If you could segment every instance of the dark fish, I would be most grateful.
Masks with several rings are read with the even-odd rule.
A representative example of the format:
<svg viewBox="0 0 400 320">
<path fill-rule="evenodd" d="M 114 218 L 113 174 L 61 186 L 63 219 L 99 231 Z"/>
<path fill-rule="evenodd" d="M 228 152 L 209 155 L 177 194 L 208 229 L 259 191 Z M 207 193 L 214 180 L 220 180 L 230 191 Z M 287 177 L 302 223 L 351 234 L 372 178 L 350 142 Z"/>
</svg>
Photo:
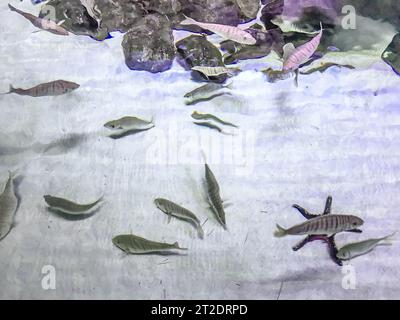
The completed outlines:
<svg viewBox="0 0 400 320">
<path fill-rule="evenodd" d="M 199 219 L 191 211 L 168 200 L 167 199 L 157 198 L 154 202 L 158 209 L 159 209 L 163 212 L 168 215 L 168 217 L 174 216 L 178 218 L 189 222 L 193 224 L 196 228 L 198 232 L 199 237 L 202 238 L 204 237 L 204 233 Z"/>
<path fill-rule="evenodd" d="M 35 97 L 52 96 L 56 96 L 66 94 L 71 92 L 77 89 L 81 86 L 75 83 L 63 80 L 57 80 L 50 82 L 41 84 L 36 86 L 29 89 L 14 88 L 11 84 L 10 86 L 10 90 L 7 94 L 15 93 L 19 95 L 22 95 Z"/>
<path fill-rule="evenodd" d="M 90 204 L 78 204 L 73 202 L 66 199 L 55 197 L 49 195 L 45 195 L 44 198 L 45 202 L 49 205 L 50 208 L 61 212 L 64 213 L 72 215 L 79 215 L 88 214 L 88 212 L 96 206 L 101 201 L 103 197 Z"/>
<path fill-rule="evenodd" d="M 123 251 L 129 254 L 159 253 L 168 252 L 172 250 L 188 250 L 185 248 L 180 248 L 178 242 L 172 244 L 156 242 L 145 239 L 135 235 L 132 234 L 128 235 L 119 235 L 113 238 L 112 241 L 114 245 Z"/>
<path fill-rule="evenodd" d="M 13 180 L 14 178 L 11 172 L 10 172 L 4 191 L 0 195 L 0 240 L 6 237 L 10 231 L 14 222 L 14 217 L 17 210 L 18 200 L 15 194 L 14 188 L 14 184 Z"/>
<path fill-rule="evenodd" d="M 275 237 L 284 237 L 288 235 L 332 235 L 341 232 L 351 230 L 363 225 L 363 220 L 355 216 L 349 215 L 324 215 L 313 218 L 303 223 L 297 225 L 288 229 L 285 229 L 278 225 L 277 226 L 278 230 L 274 233 Z"/>
<path fill-rule="evenodd" d="M 223 205 L 223 201 L 220 194 L 220 188 L 218 183 L 213 173 L 207 164 L 205 164 L 205 177 L 207 189 L 208 198 L 212 209 L 221 225 L 226 229 L 226 224 L 225 213 Z"/>
</svg>

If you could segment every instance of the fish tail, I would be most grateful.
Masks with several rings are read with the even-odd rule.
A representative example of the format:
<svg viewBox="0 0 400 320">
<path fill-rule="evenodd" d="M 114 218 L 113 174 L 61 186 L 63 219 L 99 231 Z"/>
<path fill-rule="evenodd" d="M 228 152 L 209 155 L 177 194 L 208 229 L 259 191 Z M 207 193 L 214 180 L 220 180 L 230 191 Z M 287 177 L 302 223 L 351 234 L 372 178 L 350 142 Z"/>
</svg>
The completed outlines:
<svg viewBox="0 0 400 320">
<path fill-rule="evenodd" d="M 180 247 L 178 242 L 175 242 L 173 245 L 176 249 L 181 250 L 189 250 L 186 248 L 182 248 Z"/>
<path fill-rule="evenodd" d="M 9 87 L 9 91 L 5 93 L 2 93 L 2 95 L 5 95 L 10 94 L 16 91 L 15 90 L 15 89 L 10 83 Z"/>
<path fill-rule="evenodd" d="M 394 240 L 394 236 L 396 235 L 397 231 L 396 231 L 391 234 L 387 236 L 382 238 L 381 240 L 384 241 L 390 241 Z"/>
<path fill-rule="evenodd" d="M 233 81 L 231 81 L 231 82 L 224 86 L 224 88 L 226 88 L 232 90 L 233 88 Z"/>
<path fill-rule="evenodd" d="M 197 230 L 199 238 L 204 239 L 204 231 L 201 225 L 200 224 L 197 226 Z"/>
<path fill-rule="evenodd" d="M 185 16 L 185 20 L 184 20 L 181 22 L 179 23 L 182 25 L 197 25 L 198 23 L 197 21 L 184 15 Z"/>
<path fill-rule="evenodd" d="M 10 4 L 8 4 L 9 9 L 12 11 L 16 11 L 17 13 L 17 9 Z"/>
<path fill-rule="evenodd" d="M 274 233 L 274 236 L 278 238 L 281 238 L 286 236 L 288 231 L 283 228 L 278 224 L 276 224 L 277 229 Z"/>
</svg>

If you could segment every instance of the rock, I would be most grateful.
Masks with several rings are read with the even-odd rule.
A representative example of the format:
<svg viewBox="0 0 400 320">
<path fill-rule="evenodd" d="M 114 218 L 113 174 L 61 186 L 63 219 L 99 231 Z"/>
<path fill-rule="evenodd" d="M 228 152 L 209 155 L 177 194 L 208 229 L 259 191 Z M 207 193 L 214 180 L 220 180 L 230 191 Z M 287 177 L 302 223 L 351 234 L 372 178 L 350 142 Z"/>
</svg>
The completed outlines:
<svg viewBox="0 0 400 320">
<path fill-rule="evenodd" d="M 142 4 L 144 9 L 149 12 L 153 12 L 165 15 L 172 15 L 176 14 L 180 12 L 182 8 L 181 2 L 178 0 L 137 0 Z"/>
<path fill-rule="evenodd" d="M 39 14 L 39 17 L 51 17 L 54 13 L 56 22 L 65 21 L 62 25 L 65 29 L 74 34 L 79 35 L 86 35 L 96 37 L 98 30 L 98 26 L 97 21 L 92 18 L 87 12 L 84 6 L 80 2 L 79 0 L 71 0 L 67 1 L 57 0 L 51 0 L 44 6 L 43 6 Z M 50 6 L 54 8 L 55 12 L 53 13 L 49 10 Z"/>
<path fill-rule="evenodd" d="M 245 18 L 253 19 L 257 18 L 258 11 L 260 10 L 260 1 L 258 0 L 236 0 L 236 2 L 241 12 Z"/>
<path fill-rule="evenodd" d="M 396 34 L 398 35 L 395 35 L 392 41 L 383 53 L 382 56 L 383 61 L 384 61 L 389 65 L 390 65 L 395 72 L 399 75 L 400 75 L 400 33 Z"/>
<path fill-rule="evenodd" d="M 177 53 L 177 61 L 187 71 L 196 66 L 208 66 L 213 67 L 220 66 L 224 66 L 222 55 L 218 48 L 206 39 L 206 37 L 197 35 L 192 35 L 181 40 L 176 43 Z M 227 78 L 226 74 L 212 79 L 207 79 L 200 73 L 196 71 L 192 71 L 192 76 L 195 80 L 204 81 L 210 80 L 214 82 L 224 82 Z"/>
<path fill-rule="evenodd" d="M 221 43 L 221 50 L 228 51 L 228 55 L 225 56 L 224 63 L 227 64 L 231 64 L 236 63 L 241 60 L 256 59 L 264 57 L 270 54 L 271 50 L 275 50 L 277 53 L 282 55 L 282 48 L 284 44 L 283 34 L 280 29 L 276 29 L 265 31 L 260 30 L 262 27 L 256 24 L 246 31 L 252 34 L 257 40 L 257 45 L 255 46 L 238 44 L 232 41 L 225 41 Z"/>
<path fill-rule="evenodd" d="M 142 70 L 154 73 L 166 71 L 171 68 L 176 52 L 174 44 L 174 40 L 170 23 L 166 17 L 158 14 L 150 14 L 136 23 L 125 35 L 122 42 L 122 46 L 124 51 L 126 65 L 133 70 Z"/>
</svg>

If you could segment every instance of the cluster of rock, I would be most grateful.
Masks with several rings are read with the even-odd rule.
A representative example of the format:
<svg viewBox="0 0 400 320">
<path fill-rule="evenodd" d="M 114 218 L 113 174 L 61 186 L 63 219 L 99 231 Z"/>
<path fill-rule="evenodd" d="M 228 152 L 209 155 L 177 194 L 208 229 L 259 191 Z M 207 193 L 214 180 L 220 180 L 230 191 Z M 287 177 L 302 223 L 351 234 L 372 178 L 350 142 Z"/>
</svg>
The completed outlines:
<svg viewBox="0 0 400 320">
<path fill-rule="evenodd" d="M 131 70 L 143 70 L 155 73 L 168 70 L 172 65 L 173 60 L 177 57 L 179 63 L 188 70 L 195 66 L 222 66 L 247 59 L 260 58 L 269 54 L 273 50 L 281 54 L 283 44 L 289 41 L 303 41 L 302 36 L 291 39 L 293 35 L 283 34 L 279 28 L 270 21 L 280 15 L 299 15 L 298 21 L 307 21 L 307 24 L 318 29 L 320 20 L 324 22 L 324 26 L 334 28 L 336 18 L 340 11 L 340 5 L 344 0 L 204 0 L 90 0 L 94 5 L 94 10 L 98 15 L 98 19 L 94 18 L 83 4 L 84 0 L 50 0 L 40 13 L 42 17 L 48 15 L 48 6 L 55 7 L 56 21 L 64 20 L 63 27 L 74 34 L 89 36 L 97 40 L 105 40 L 111 32 L 119 31 L 125 34 L 122 43 L 126 64 Z M 200 35 L 193 35 L 174 44 L 173 30 L 185 30 L 206 34 L 207 32 L 196 26 L 184 26 L 179 24 L 187 16 L 202 22 L 217 23 L 234 26 L 256 19 L 262 3 L 264 6 L 261 12 L 260 22 L 264 25 L 253 24 L 248 30 L 257 40 L 257 46 L 240 45 L 229 41 L 222 42 L 221 49 L 227 53 L 223 57 L 218 49 L 204 37 Z M 202 75 L 194 73 L 193 76 L 201 79 Z M 214 80 L 218 82 L 225 81 L 223 77 Z"/>
</svg>

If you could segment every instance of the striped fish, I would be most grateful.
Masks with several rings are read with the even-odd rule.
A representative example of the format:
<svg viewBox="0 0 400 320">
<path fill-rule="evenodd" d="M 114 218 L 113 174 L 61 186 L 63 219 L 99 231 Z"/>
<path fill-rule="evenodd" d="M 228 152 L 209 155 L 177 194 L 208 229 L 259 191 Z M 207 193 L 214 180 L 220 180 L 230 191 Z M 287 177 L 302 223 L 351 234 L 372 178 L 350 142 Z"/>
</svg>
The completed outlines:
<svg viewBox="0 0 400 320">
<path fill-rule="evenodd" d="M 236 75 L 237 73 L 241 71 L 239 68 L 235 68 L 217 67 L 197 66 L 191 69 L 191 70 L 200 72 L 201 73 L 208 77 L 215 77 L 226 74 L 230 76 Z"/>
<path fill-rule="evenodd" d="M 181 22 L 181 25 L 197 25 L 203 29 L 208 30 L 226 39 L 228 39 L 238 43 L 250 45 L 255 45 L 257 41 L 251 34 L 237 27 L 219 24 L 207 23 L 199 22 L 191 18 L 186 17 L 186 19 Z"/>
<path fill-rule="evenodd" d="M 14 175 L 10 172 L 4 191 L 0 195 L 0 240 L 6 237 L 10 231 L 13 225 L 14 221 L 14 217 L 17 210 L 18 200 L 15 194 L 13 176 Z"/>
<path fill-rule="evenodd" d="M 24 12 L 16 8 L 9 4 L 8 5 L 10 9 L 10 10 L 18 13 L 23 16 L 27 19 L 36 27 L 43 30 L 59 35 L 68 36 L 69 34 L 67 30 L 60 26 L 60 25 L 49 19 L 37 17 L 29 13 Z"/>
<path fill-rule="evenodd" d="M 220 195 L 220 190 L 219 185 L 213 173 L 207 164 L 205 164 L 205 177 L 209 202 L 213 211 L 215 214 L 220 224 L 226 229 L 226 224 L 225 213 L 223 205 L 223 201 Z"/>
<path fill-rule="evenodd" d="M 304 64 L 306 62 L 310 59 L 317 49 L 320 43 L 323 33 L 322 23 L 321 25 L 321 29 L 317 36 L 316 35 L 313 39 L 297 48 L 291 43 L 285 45 L 283 49 L 284 51 L 284 58 L 283 71 L 288 72 L 293 71 L 298 69 L 300 65 Z"/>
<path fill-rule="evenodd" d="M 66 94 L 71 92 L 76 89 L 80 87 L 80 85 L 75 83 L 63 80 L 57 80 L 50 82 L 41 84 L 29 89 L 14 88 L 11 84 L 10 87 L 10 91 L 6 94 L 15 93 L 19 95 L 23 95 L 35 97 L 50 96 L 56 96 Z"/>
<path fill-rule="evenodd" d="M 313 218 L 305 222 L 292 227 L 288 229 L 285 229 L 278 225 L 277 226 L 277 230 L 274 234 L 276 238 L 284 237 L 288 235 L 333 235 L 340 232 L 352 230 L 363 225 L 363 220 L 355 216 L 349 215 L 324 215 Z"/>
<path fill-rule="evenodd" d="M 187 209 L 176 204 L 171 201 L 167 200 L 168 199 L 157 198 L 154 202 L 158 209 L 159 209 L 163 212 L 168 215 L 168 221 L 173 216 L 191 223 L 196 227 L 199 236 L 202 240 L 204 236 L 203 228 L 202 230 L 200 220 L 192 212 Z"/>
</svg>

